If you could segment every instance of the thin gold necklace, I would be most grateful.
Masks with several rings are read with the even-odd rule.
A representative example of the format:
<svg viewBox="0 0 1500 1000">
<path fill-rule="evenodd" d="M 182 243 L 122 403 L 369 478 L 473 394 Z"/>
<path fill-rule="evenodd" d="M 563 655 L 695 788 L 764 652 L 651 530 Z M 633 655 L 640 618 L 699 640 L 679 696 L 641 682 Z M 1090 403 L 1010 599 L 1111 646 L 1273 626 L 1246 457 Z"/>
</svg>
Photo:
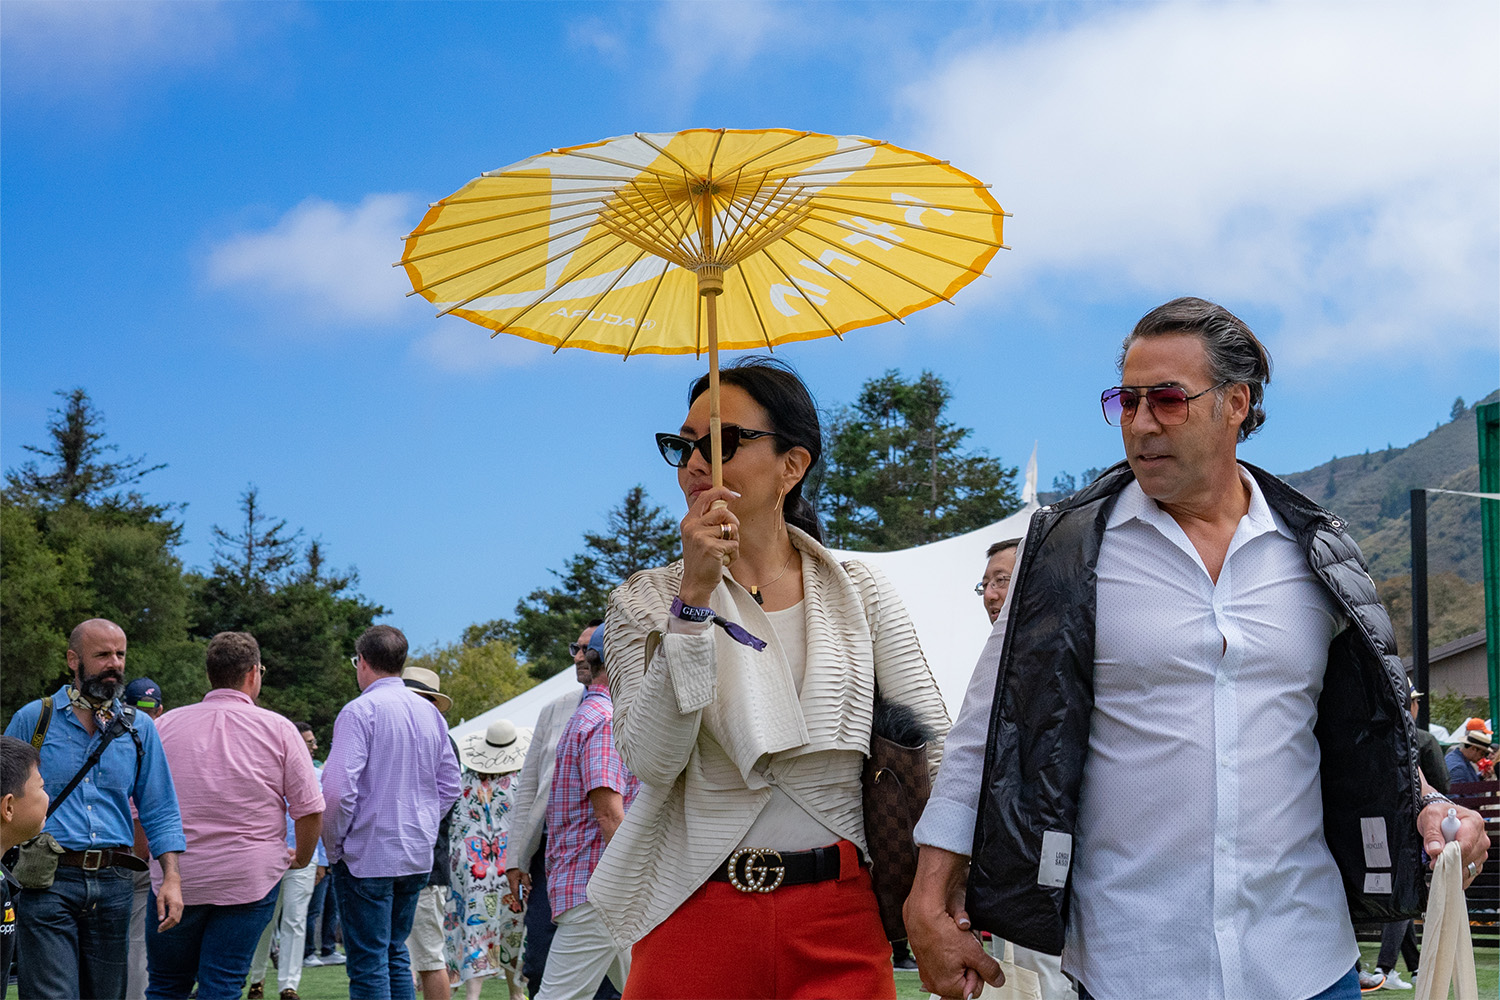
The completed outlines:
<svg viewBox="0 0 1500 1000">
<path fill-rule="evenodd" d="M 787 572 L 796 553 L 795 547 L 793 547 L 780 573 L 772 580 L 761 586 L 753 585 L 746 585 L 751 596 L 758 604 L 763 606 L 764 602 L 762 594 L 764 588 L 776 584 Z"/>
</svg>

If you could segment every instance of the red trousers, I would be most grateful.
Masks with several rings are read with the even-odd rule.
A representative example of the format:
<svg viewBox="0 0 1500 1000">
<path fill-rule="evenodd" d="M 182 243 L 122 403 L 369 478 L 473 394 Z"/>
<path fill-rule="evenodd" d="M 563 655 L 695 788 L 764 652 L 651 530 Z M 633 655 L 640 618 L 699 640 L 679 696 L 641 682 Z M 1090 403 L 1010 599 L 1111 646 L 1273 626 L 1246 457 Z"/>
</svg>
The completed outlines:
<svg viewBox="0 0 1500 1000">
<path fill-rule="evenodd" d="M 890 944 L 884 936 L 868 871 L 858 866 L 858 849 L 849 841 L 840 841 L 841 869 L 839 879 L 781 888 L 766 894 L 742 892 L 726 882 L 707 881 L 661 924 L 635 944 L 624 1000 L 791 998 L 875 998 L 896 1000 Z"/>
</svg>

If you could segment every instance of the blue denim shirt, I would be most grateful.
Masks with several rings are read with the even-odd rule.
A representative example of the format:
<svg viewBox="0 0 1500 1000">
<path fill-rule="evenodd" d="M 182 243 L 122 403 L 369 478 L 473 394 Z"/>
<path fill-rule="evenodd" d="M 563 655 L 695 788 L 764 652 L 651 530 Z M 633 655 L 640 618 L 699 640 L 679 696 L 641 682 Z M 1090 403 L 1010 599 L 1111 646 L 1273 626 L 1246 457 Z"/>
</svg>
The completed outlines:
<svg viewBox="0 0 1500 1000">
<path fill-rule="evenodd" d="M 130 803 L 133 799 L 153 856 L 186 850 L 178 802 L 166 757 L 151 717 L 138 711 L 134 722 L 143 752 L 137 777 L 137 747 L 128 732 L 116 737 L 106 749 L 100 761 L 48 820 L 44 828 L 67 850 L 132 846 L 134 835 Z M 74 712 L 64 686 L 52 698 L 53 714 L 41 751 L 41 773 L 49 795 L 56 798 L 102 738 L 100 730 L 88 735 Z M 30 742 L 40 714 L 40 702 L 31 702 L 16 712 L 5 731 L 7 735 Z"/>
</svg>

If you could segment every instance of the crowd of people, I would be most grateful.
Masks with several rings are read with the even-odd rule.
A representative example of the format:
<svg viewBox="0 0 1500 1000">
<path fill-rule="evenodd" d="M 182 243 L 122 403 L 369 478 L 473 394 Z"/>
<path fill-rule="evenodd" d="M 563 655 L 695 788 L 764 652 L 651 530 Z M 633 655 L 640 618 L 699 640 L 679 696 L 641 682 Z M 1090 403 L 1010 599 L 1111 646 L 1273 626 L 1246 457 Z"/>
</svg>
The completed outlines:
<svg viewBox="0 0 1500 1000">
<path fill-rule="evenodd" d="M 911 837 L 920 848 L 903 924 L 923 987 L 945 997 L 974 997 L 1003 982 L 1002 940 L 1047 997 L 1355 998 L 1370 976 L 1398 989 L 1397 951 L 1414 972 L 1423 870 L 1442 850 L 1449 813 L 1471 882 L 1490 847 L 1480 815 L 1447 800 L 1447 781 L 1472 780 L 1491 751 L 1487 728 L 1465 729 L 1447 756 L 1413 726 L 1417 701 L 1396 656 L 1392 628 L 1344 522 L 1236 454 L 1263 421 L 1270 355 L 1240 319 L 1214 303 L 1181 298 L 1148 313 L 1124 341 L 1102 415 L 1121 432 L 1125 459 L 1076 494 L 1037 511 L 1024 538 L 996 540 L 976 589 L 993 627 L 955 721 L 951 721 L 900 596 L 876 569 L 829 552 L 803 488 L 823 449 L 817 407 L 797 374 L 766 358 L 726 366 L 714 415 L 706 377 L 692 384 L 681 428 L 656 438 L 683 491 L 682 560 L 629 578 L 570 647 L 580 687 L 545 707 L 531 732 L 502 721 L 457 743 L 449 737 L 439 676 L 406 666 L 406 637 L 384 624 L 360 636 L 351 662 L 362 693 L 341 710 L 320 772 L 311 730 L 256 705 L 264 672 L 253 636 L 221 632 L 207 646 L 208 696 L 164 714 L 155 686 L 125 702 L 125 633 L 100 618 L 79 624 L 68 641 L 71 684 L 17 712 L 6 729 L 1 814 L 5 847 L 23 842 L 14 925 L 22 998 L 124 997 L 142 951 L 147 998 L 261 996 L 274 940 L 282 998 L 295 998 L 318 889 L 333 885 L 352 998 L 476 996 L 485 979 L 503 975 L 512 998 L 896 997 L 892 942 L 879 912 L 863 805 L 864 759 L 892 705 L 922 733 L 933 793 Z M 1361 971 L 1354 926 L 1386 925 L 1375 971 Z M 144 949 L 130 940 L 131 912 L 139 889 Z M 714 443 L 722 450 L 722 484 L 710 470 Z"/>
</svg>

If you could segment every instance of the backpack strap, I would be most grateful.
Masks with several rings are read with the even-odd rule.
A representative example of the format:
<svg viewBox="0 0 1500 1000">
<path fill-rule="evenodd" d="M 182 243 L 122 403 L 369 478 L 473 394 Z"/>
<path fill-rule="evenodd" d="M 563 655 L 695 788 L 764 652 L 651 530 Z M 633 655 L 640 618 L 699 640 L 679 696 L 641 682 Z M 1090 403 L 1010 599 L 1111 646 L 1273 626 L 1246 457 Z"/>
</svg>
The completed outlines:
<svg viewBox="0 0 1500 1000">
<path fill-rule="evenodd" d="M 135 745 L 136 755 L 135 781 L 138 781 L 144 754 L 143 742 L 135 725 L 137 709 L 134 705 L 122 704 L 120 715 L 124 727 L 131 736 Z"/>
<path fill-rule="evenodd" d="M 39 752 L 42 748 L 53 714 L 54 708 L 51 697 L 43 697 L 40 701 L 41 708 L 38 720 L 33 734 L 30 740 L 31 745 Z"/>
</svg>

